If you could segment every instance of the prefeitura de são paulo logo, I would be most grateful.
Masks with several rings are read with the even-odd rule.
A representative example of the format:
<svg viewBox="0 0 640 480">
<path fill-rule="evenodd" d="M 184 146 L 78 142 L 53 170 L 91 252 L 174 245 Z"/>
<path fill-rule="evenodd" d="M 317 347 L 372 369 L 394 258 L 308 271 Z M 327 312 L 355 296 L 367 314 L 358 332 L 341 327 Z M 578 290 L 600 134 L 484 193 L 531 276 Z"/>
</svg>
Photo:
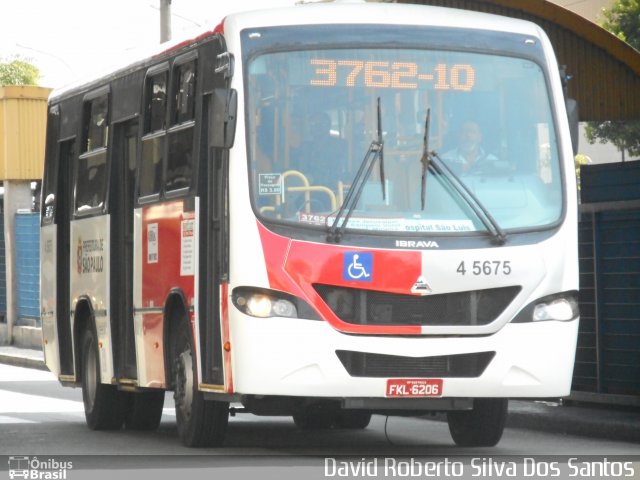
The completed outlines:
<svg viewBox="0 0 640 480">
<path fill-rule="evenodd" d="M 103 238 L 96 238 L 85 240 L 82 239 L 82 237 L 78 237 L 76 252 L 76 269 L 78 274 L 85 274 L 102 273 L 104 270 L 104 251 L 105 247 Z"/>
<path fill-rule="evenodd" d="M 24 456 L 10 456 L 8 460 L 9 472 L 9 478 L 12 479 L 18 478 L 40 480 L 64 480 L 68 478 L 67 472 L 73 468 L 72 461 L 62 461 L 50 458 L 43 458 Z"/>
</svg>

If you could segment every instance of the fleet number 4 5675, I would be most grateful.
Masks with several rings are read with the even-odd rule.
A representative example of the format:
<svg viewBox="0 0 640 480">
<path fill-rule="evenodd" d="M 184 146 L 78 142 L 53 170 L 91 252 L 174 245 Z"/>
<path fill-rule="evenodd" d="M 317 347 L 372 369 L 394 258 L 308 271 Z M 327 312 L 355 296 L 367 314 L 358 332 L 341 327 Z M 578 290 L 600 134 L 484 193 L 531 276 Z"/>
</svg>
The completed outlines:
<svg viewBox="0 0 640 480">
<path fill-rule="evenodd" d="M 468 273 L 475 276 L 486 276 L 509 275 L 512 273 L 511 261 L 507 260 L 477 260 L 473 261 L 461 261 L 455 271 L 461 275 L 465 275 Z"/>
</svg>

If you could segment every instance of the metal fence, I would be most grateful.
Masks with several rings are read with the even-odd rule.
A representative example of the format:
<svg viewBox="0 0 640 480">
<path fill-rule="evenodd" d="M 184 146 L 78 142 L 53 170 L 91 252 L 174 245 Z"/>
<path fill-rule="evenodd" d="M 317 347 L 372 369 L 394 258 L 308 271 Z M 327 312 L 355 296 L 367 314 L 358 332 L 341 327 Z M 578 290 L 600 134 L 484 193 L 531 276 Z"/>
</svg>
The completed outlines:
<svg viewBox="0 0 640 480">
<path fill-rule="evenodd" d="M 626 164 L 608 164 L 583 168 L 581 175 L 582 185 L 581 221 L 579 231 L 580 273 L 580 301 L 581 317 L 572 393 L 572 398 L 602 401 L 608 403 L 640 404 L 640 186 L 640 162 L 630 162 Z"/>
<path fill-rule="evenodd" d="M 5 250 L 4 227 L 4 215 L 0 213 L 0 322 L 6 322 L 7 306 L 6 267 Z"/>
<path fill-rule="evenodd" d="M 17 325 L 24 325 L 41 326 L 40 310 L 39 247 L 39 215 L 35 213 L 17 213 L 15 218 L 16 238 L 16 260 L 18 315 Z"/>
</svg>

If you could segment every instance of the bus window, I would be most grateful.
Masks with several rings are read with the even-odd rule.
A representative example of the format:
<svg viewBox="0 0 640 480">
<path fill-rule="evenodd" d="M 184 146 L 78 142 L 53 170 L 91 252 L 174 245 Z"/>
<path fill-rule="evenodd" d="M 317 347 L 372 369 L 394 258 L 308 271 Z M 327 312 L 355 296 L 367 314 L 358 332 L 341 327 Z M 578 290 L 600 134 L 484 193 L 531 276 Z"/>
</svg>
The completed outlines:
<svg viewBox="0 0 640 480">
<path fill-rule="evenodd" d="M 196 72 L 196 60 L 176 65 L 173 72 L 174 100 L 171 117 L 172 123 L 169 134 L 166 179 L 165 185 L 167 190 L 177 190 L 190 187 L 193 168 L 193 137 L 195 110 Z"/>
<path fill-rule="evenodd" d="M 84 151 L 86 152 L 106 147 L 107 143 L 108 129 L 107 119 L 108 107 L 108 95 L 103 95 L 92 100 L 85 102 L 85 134 Z"/>
<path fill-rule="evenodd" d="M 172 119 L 172 125 L 180 124 L 194 119 L 195 113 L 195 98 L 196 64 L 195 60 L 174 67 L 174 95 L 175 101 Z"/>
<path fill-rule="evenodd" d="M 83 130 L 83 150 L 78 159 L 75 180 L 75 209 L 77 213 L 86 213 L 87 211 L 103 207 L 105 202 L 106 184 L 107 179 L 106 174 L 107 143 L 108 133 L 108 95 L 104 94 L 85 101 L 84 105 Z"/>
<path fill-rule="evenodd" d="M 41 212 L 43 225 L 53 223 L 56 207 L 57 183 L 58 179 L 57 170 L 59 159 L 56 158 L 56 153 L 59 129 L 60 114 L 60 110 L 58 106 L 52 106 L 49 110 L 47 125 L 47 155 L 52 156 L 45 163 L 44 176 L 42 190 L 42 205 Z"/>
<path fill-rule="evenodd" d="M 147 77 L 145 83 L 145 104 L 144 135 L 142 139 L 142 155 L 139 179 L 139 197 L 146 197 L 159 194 L 161 181 L 166 121 L 168 72 L 166 69 L 157 73 L 150 73 Z"/>
<path fill-rule="evenodd" d="M 167 179 L 166 186 L 168 190 L 174 190 L 189 187 L 192 169 L 192 161 L 193 127 L 182 130 L 172 131 L 169 136 L 169 166 L 167 172 Z"/>
<path fill-rule="evenodd" d="M 145 197 L 156 194 L 159 194 L 161 181 L 162 164 L 163 156 L 163 146 L 164 132 L 163 134 L 150 137 L 143 138 L 142 143 L 142 158 L 139 176 L 139 197 Z"/>
<path fill-rule="evenodd" d="M 146 105 L 145 111 L 146 115 L 145 122 L 145 134 L 164 130 L 166 126 L 165 122 L 167 98 L 167 77 L 168 72 L 164 71 L 147 79 L 145 91 Z"/>
<path fill-rule="evenodd" d="M 81 212 L 95 208 L 101 208 L 104 203 L 106 180 L 106 151 L 95 155 L 87 156 L 83 155 L 79 160 L 78 167 L 76 190 L 76 211 Z"/>
</svg>

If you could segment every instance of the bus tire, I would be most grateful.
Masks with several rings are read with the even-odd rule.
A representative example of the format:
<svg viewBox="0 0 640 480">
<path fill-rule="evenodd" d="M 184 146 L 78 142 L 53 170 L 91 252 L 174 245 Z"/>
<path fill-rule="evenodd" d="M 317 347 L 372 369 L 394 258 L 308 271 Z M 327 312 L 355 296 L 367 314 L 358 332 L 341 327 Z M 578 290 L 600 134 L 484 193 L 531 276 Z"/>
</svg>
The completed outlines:
<svg viewBox="0 0 640 480">
<path fill-rule="evenodd" d="M 164 389 L 157 391 L 150 391 L 136 392 L 128 394 L 127 403 L 127 408 L 124 422 L 125 428 L 130 430 L 149 431 L 156 430 L 160 423 L 163 410 L 165 395 Z"/>
<path fill-rule="evenodd" d="M 226 432 L 229 413 L 229 403 L 218 401 L 206 401 L 202 392 L 197 389 L 197 374 L 192 337 L 190 328 L 185 323 L 178 333 L 174 373 L 175 387 L 174 396 L 177 427 L 179 436 L 183 444 L 188 447 L 212 447 L 222 445 Z"/>
<path fill-rule="evenodd" d="M 81 362 L 82 392 L 86 422 L 90 430 L 115 430 L 121 428 L 124 420 L 124 395 L 118 391 L 116 385 L 101 384 L 100 379 L 100 360 L 97 336 L 94 328 L 86 328 L 83 333 L 81 340 Z"/>
<path fill-rule="evenodd" d="M 364 410 L 344 410 L 338 413 L 336 420 L 336 425 L 338 428 L 351 429 L 365 429 L 370 423 L 372 416 L 371 412 Z"/>
<path fill-rule="evenodd" d="M 466 447 L 495 446 L 501 439 L 506 423 L 508 408 L 508 398 L 475 398 L 472 410 L 464 411 L 452 411 L 447 413 L 447 419 L 450 432 L 456 445 Z"/>
</svg>

